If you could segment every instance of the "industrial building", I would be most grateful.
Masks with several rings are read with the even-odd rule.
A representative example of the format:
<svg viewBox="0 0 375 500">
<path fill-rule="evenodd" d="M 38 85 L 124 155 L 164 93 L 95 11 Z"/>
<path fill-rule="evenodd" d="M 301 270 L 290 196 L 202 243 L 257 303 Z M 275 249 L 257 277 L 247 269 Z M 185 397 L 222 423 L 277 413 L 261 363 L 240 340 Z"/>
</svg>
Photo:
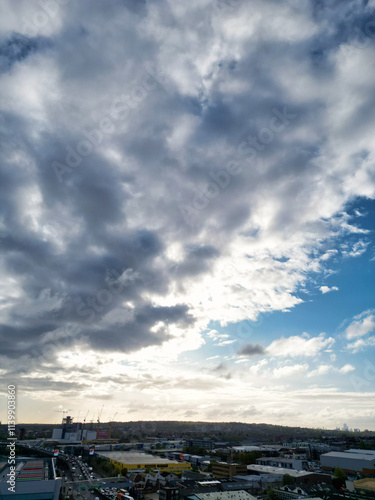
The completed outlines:
<svg viewBox="0 0 375 500">
<path fill-rule="evenodd" d="M 10 465 L 5 461 L 0 462 L 0 500 L 6 500 L 10 499 L 19 500 L 58 500 L 61 486 L 61 478 L 57 478 L 55 467 L 55 459 L 25 459 L 16 460 L 12 470 Z M 8 489 L 13 485 L 9 482 L 10 478 L 14 483 L 13 491 Z"/>
<path fill-rule="evenodd" d="M 375 450 L 371 450 L 355 449 L 350 449 L 345 451 L 347 453 L 354 453 L 361 454 L 370 455 L 375 457 Z"/>
<path fill-rule="evenodd" d="M 278 467 L 264 466 L 256 464 L 251 464 L 247 466 L 247 468 L 250 474 L 259 474 L 259 477 L 263 478 L 268 475 L 275 477 L 278 481 L 282 482 L 283 475 L 287 474 L 294 478 L 297 485 L 308 484 L 316 484 L 320 483 L 331 484 L 332 479 L 329 474 L 325 474 L 313 472 L 296 470 L 292 469 L 287 469 Z M 262 478 L 262 484 L 264 482 Z"/>
<path fill-rule="evenodd" d="M 256 500 L 256 498 L 249 493 L 240 489 L 239 491 L 231 491 L 229 496 L 227 491 L 221 492 L 197 493 L 190 495 L 184 498 L 191 500 L 227 500 L 228 497 L 234 500 Z"/>
<path fill-rule="evenodd" d="M 264 457 L 256 459 L 256 463 L 259 465 L 284 468 L 286 469 L 303 470 L 308 468 L 308 464 L 307 460 L 282 458 L 283 457 Z"/>
<path fill-rule="evenodd" d="M 218 462 L 212 462 L 212 475 L 216 478 L 231 478 L 237 475 L 247 475 L 248 473 L 246 465 L 236 463 Z"/>
<path fill-rule="evenodd" d="M 249 473 L 263 474 L 276 475 L 281 477 L 285 474 L 288 474 L 294 478 L 301 477 L 311 474 L 311 472 L 295 470 L 293 469 L 280 467 L 276 467 L 268 465 L 252 464 L 246 466 Z"/>
<path fill-rule="evenodd" d="M 358 450 L 350 450 L 343 452 L 331 452 L 321 455 L 320 460 L 322 469 L 329 470 L 333 470 L 337 467 L 341 468 L 347 473 L 360 473 L 365 476 L 375 475 L 375 456 L 373 452 L 369 452 L 369 450 L 364 450 L 361 452 Z"/>
<path fill-rule="evenodd" d="M 207 450 L 213 450 L 215 447 L 215 442 L 212 440 L 208 438 L 205 438 L 201 439 L 190 439 L 186 441 L 186 446 L 191 447 L 203 448 Z"/>
<path fill-rule="evenodd" d="M 164 472 L 170 472 L 178 475 L 185 471 L 191 470 L 191 464 L 187 462 L 179 462 L 139 452 L 131 452 L 116 451 L 112 452 L 101 452 L 97 455 L 107 459 L 120 471 L 125 467 L 129 473 L 134 472 L 145 472 L 147 468 L 153 471 L 158 470 Z"/>
</svg>

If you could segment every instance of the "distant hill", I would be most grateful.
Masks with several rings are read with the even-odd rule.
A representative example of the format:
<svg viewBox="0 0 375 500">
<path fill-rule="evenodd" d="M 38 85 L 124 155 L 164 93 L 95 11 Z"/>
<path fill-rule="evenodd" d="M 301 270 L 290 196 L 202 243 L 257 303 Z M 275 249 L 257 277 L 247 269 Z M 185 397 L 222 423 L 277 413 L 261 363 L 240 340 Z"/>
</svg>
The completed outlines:
<svg viewBox="0 0 375 500">
<path fill-rule="evenodd" d="M 112 422 L 112 437 L 121 440 L 134 439 L 143 440 L 148 437 L 180 437 L 184 438 L 199 437 L 207 437 L 232 444 L 245 442 L 254 443 L 260 442 L 265 443 L 281 443 L 294 440 L 301 441 L 308 439 L 327 440 L 335 440 L 344 439 L 349 442 L 355 443 L 364 440 L 371 440 L 375 438 L 375 431 L 350 432 L 338 430 L 316 429 L 304 427 L 290 427 L 278 425 L 234 422 L 227 423 L 219 422 L 193 422 L 171 421 L 134 421 L 130 422 Z M 53 428 L 59 428 L 61 424 L 25 424 L 17 424 L 18 429 L 23 427 L 26 431 L 26 438 L 50 437 Z M 0 434 L 2 438 L 6 437 L 7 426 L 0 425 Z M 108 430 L 110 424 L 104 421 L 100 425 L 100 430 Z M 86 423 L 85 428 L 90 428 L 91 423 Z"/>
</svg>

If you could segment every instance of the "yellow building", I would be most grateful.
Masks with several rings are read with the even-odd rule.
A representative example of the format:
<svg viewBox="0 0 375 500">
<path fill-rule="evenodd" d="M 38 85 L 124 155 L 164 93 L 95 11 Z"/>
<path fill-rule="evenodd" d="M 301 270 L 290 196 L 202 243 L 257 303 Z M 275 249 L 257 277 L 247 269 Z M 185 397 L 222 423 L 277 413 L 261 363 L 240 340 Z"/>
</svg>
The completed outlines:
<svg viewBox="0 0 375 500">
<path fill-rule="evenodd" d="M 128 472 L 143 472 L 147 469 L 152 470 L 150 471 L 158 470 L 162 472 L 170 472 L 178 475 L 186 471 L 191 470 L 191 464 L 186 462 L 179 462 L 144 453 L 131 451 L 130 452 L 115 451 L 111 452 L 101 452 L 97 454 L 100 456 L 106 458 L 114 465 L 119 472 L 124 468 L 126 468 Z"/>
</svg>

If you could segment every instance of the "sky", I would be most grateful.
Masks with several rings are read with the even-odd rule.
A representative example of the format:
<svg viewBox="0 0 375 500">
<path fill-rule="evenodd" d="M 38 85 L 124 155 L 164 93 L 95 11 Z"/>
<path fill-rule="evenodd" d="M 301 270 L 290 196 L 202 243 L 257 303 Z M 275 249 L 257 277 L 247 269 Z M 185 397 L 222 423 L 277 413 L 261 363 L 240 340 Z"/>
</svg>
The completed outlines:
<svg viewBox="0 0 375 500">
<path fill-rule="evenodd" d="M 237 421 L 326 428 L 348 427 L 374 430 L 375 332 L 374 274 L 375 186 L 374 90 L 375 58 L 375 1 L 297 0 L 108 0 L 3 0 L 0 7 L 0 343 L 0 419 L 5 423 L 7 385 L 17 385 L 17 422 L 58 423 L 65 410 L 76 419 L 96 420 L 103 405 L 102 420 L 163 420 Z"/>
</svg>

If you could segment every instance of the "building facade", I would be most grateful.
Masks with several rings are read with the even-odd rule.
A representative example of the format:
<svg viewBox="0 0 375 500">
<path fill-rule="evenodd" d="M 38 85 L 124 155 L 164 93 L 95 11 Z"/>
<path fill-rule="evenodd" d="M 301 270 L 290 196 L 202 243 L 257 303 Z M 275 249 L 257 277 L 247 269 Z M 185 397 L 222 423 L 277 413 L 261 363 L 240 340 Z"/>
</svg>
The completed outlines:
<svg viewBox="0 0 375 500">
<path fill-rule="evenodd" d="M 375 475 L 375 455 L 366 452 L 362 453 L 348 451 L 344 452 L 331 452 L 321 455 L 320 460 L 322 469 L 333 471 L 337 466 L 348 473 L 360 473 L 365 476 L 371 476 Z"/>
<path fill-rule="evenodd" d="M 185 471 L 191 470 L 191 464 L 187 462 L 179 462 L 139 452 L 118 452 L 104 452 L 97 454 L 107 459 L 108 459 L 110 463 L 114 465 L 118 472 L 125 468 L 128 473 L 137 472 L 156 471 L 172 473 L 178 475 Z"/>
<path fill-rule="evenodd" d="M 212 475 L 216 478 L 231 478 L 237 475 L 247 475 L 248 473 L 247 466 L 236 463 L 218 462 L 212 462 Z"/>
</svg>

